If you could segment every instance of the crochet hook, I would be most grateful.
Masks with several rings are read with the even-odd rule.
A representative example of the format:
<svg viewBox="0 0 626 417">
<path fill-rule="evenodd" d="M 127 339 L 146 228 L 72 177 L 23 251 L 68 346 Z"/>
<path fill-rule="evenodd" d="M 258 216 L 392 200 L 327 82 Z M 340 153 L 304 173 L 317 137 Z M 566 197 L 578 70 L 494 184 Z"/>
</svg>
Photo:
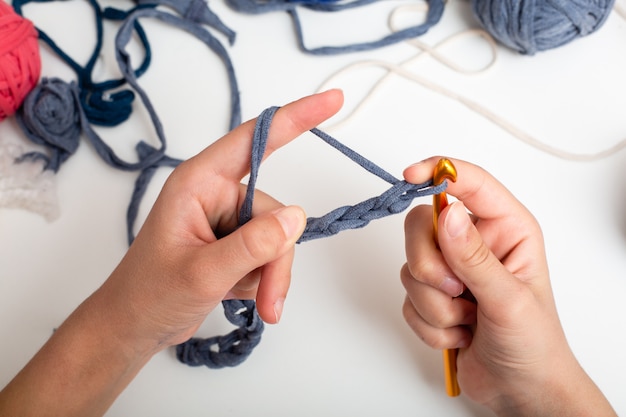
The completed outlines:
<svg viewBox="0 0 626 417">
<path fill-rule="evenodd" d="M 445 382 L 447 395 L 454 398 L 460 394 L 460 388 L 456 376 L 456 360 L 459 349 L 444 349 L 443 353 Z M 457 177 L 457 172 L 455 167 L 449 159 L 443 158 L 438 161 L 434 170 L 433 177 L 433 185 L 440 185 L 445 179 L 455 182 Z M 439 248 L 438 239 L 438 222 L 441 211 L 448 205 L 447 193 L 443 192 L 438 194 L 433 195 L 433 235 L 435 243 Z"/>
</svg>

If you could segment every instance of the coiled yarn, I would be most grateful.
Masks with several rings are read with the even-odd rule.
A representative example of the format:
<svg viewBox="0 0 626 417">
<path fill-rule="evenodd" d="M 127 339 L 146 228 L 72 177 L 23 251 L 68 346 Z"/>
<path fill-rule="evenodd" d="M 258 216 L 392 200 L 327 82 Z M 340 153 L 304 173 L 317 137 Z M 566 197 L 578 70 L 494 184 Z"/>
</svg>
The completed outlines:
<svg viewBox="0 0 626 417">
<path fill-rule="evenodd" d="M 532 55 L 538 52 L 559 47 L 581 37 L 591 34 L 602 26 L 613 7 L 614 0 L 472 0 L 473 12 L 487 31 L 502 44 L 523 54 Z"/>
<path fill-rule="evenodd" d="M 37 40 L 37 32 L 32 23 L 20 16 L 4 1 L 0 1 L 0 121 L 16 112 L 26 96 L 37 83 L 41 72 L 41 62 Z"/>
</svg>

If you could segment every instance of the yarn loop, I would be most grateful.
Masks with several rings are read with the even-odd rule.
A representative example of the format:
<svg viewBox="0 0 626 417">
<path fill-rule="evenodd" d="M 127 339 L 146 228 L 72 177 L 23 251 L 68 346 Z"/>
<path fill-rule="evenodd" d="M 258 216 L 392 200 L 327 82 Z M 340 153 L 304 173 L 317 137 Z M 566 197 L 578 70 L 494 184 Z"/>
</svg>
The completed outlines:
<svg viewBox="0 0 626 417">
<path fill-rule="evenodd" d="M 419 184 L 412 184 L 398 179 L 359 154 L 317 128 L 310 131 L 371 173 L 392 184 L 391 188 L 379 196 L 355 205 L 342 207 L 318 218 L 308 218 L 306 229 L 296 243 L 331 236 L 344 230 L 362 228 L 372 220 L 398 213 L 406 209 L 414 198 L 443 192 L 447 186 L 447 181 L 435 186 L 429 181 Z M 182 362 L 191 366 L 205 365 L 210 368 L 219 368 L 227 366 L 236 366 L 245 360 L 260 341 L 263 328 L 263 323 L 256 310 L 255 300 L 224 300 L 223 305 L 227 320 L 240 327 L 225 336 L 217 336 L 206 339 L 193 338 L 177 346 L 177 358 Z M 262 112 L 257 119 L 253 135 L 250 164 L 250 173 L 245 197 L 237 219 L 240 226 L 252 219 L 252 208 L 257 178 L 265 151 L 271 124 L 278 107 L 270 107 Z"/>
<path fill-rule="evenodd" d="M 345 230 L 361 228 L 365 226 L 372 220 L 378 219 L 404 211 L 415 198 L 440 193 L 446 189 L 447 181 L 435 186 L 429 181 L 419 184 L 412 184 L 398 179 L 383 169 L 326 133 L 314 127 L 310 132 L 314 134 L 372 174 L 377 176 L 393 186 L 379 196 L 371 198 L 352 206 L 343 206 L 317 218 L 309 217 L 304 231 L 297 243 L 330 236 Z M 256 181 L 268 138 L 270 126 L 278 107 L 270 107 L 262 112 L 258 118 L 253 136 L 251 156 L 251 166 L 246 195 L 239 213 L 239 223 L 243 224 L 252 218 L 252 210 Z"/>
<path fill-rule="evenodd" d="M 176 346 L 177 359 L 190 366 L 206 366 L 213 369 L 236 366 L 245 361 L 259 343 L 264 329 L 264 325 L 257 312 L 254 300 L 225 300 L 223 304 L 226 318 L 233 324 L 240 327 L 223 336 L 215 336 L 207 339 L 197 338 L 192 338 L 185 342 Z"/>
<path fill-rule="evenodd" d="M 38 82 L 41 71 L 41 63 L 37 38 L 37 32 L 32 23 L 17 14 L 10 5 L 0 0 L 0 121 L 14 114 L 20 106 L 27 95 Z"/>
</svg>

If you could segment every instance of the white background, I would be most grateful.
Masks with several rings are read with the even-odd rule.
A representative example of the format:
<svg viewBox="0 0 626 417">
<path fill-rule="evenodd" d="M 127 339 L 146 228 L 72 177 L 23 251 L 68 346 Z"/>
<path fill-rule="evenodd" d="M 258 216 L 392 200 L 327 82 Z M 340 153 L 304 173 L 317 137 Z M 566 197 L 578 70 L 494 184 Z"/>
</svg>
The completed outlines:
<svg viewBox="0 0 626 417">
<path fill-rule="evenodd" d="M 441 352 L 425 348 L 400 317 L 404 294 L 398 275 L 404 259 L 403 214 L 370 223 L 368 227 L 300 245 L 297 249 L 291 289 L 280 326 L 268 326 L 260 345 L 245 363 L 234 369 L 189 368 L 177 362 L 172 349 L 161 353 L 149 363 L 110 409 L 107 416 L 320 416 L 382 416 L 487 416 L 491 413 L 463 397 L 448 399 L 443 385 Z M 543 227 L 557 305 L 571 348 L 620 414 L 626 414 L 623 375 L 626 371 L 624 359 L 626 304 L 626 150 L 593 162 L 574 162 L 537 150 L 455 101 L 393 75 L 355 116 L 329 133 L 398 177 L 409 163 L 434 155 L 448 155 L 478 163 L 502 181 L 536 216 Z M 126 250 L 125 211 L 136 176 L 106 166 L 84 139 L 78 151 L 61 169 L 56 178 L 61 217 L 50 223 L 35 213 L 10 209 L 0 209 L 0 386 L 5 385 L 47 339 L 55 327 L 108 276 Z M 474 75 L 459 74 L 426 56 L 407 69 L 476 102 L 550 146 L 571 152 L 594 153 L 626 139 L 625 20 L 614 12 L 599 32 L 560 48 L 528 58 L 498 46 L 496 64 L 487 71 Z M 228 47 L 240 85 L 243 119 L 253 118 L 269 105 L 280 105 L 316 91 L 329 76 L 352 62 L 373 59 L 399 64 L 418 51 L 405 43 L 376 51 L 329 57 L 309 56 L 298 51 L 291 22 L 286 14 L 243 15 L 229 9 L 221 0 L 213 0 L 210 7 L 238 34 L 235 46 Z M 184 158 L 193 155 L 226 132 L 230 105 L 224 67 L 206 47 L 186 33 L 155 21 L 143 21 L 153 49 L 153 63 L 141 80 L 162 119 L 169 142 L 168 155 Z M 311 135 L 305 135 L 268 159 L 259 176 L 259 187 L 286 203 L 302 205 L 312 217 L 381 193 L 387 186 Z M 27 5 L 24 12 L 78 62 L 85 62 L 95 42 L 92 12 L 84 0 Z M 302 13 L 308 46 L 372 39 L 386 30 L 388 12 L 403 2 L 386 1 L 346 17 Z M 156 141 L 148 119 L 138 100 L 131 120 L 119 127 L 96 129 L 120 154 L 131 160 L 136 140 Z M 450 0 L 441 22 L 420 40 L 432 45 L 458 32 L 478 26 L 467 1 Z M 336 78 L 332 85 L 345 90 L 348 111 L 385 72 L 371 67 Z M 441 49 L 450 59 L 477 68 L 489 60 L 488 47 L 475 37 Z M 104 51 L 94 75 L 98 80 L 118 76 L 112 46 L 117 25 L 106 23 Z M 43 47 L 43 75 L 73 80 L 72 72 Z M 207 320 L 199 336 L 222 334 L 230 329 L 219 308 Z M 143 219 L 168 172 L 162 169 L 155 178 L 140 212 Z M 0 124 L 0 137 L 23 140 L 14 118 Z M 104 2 L 126 8 L 130 1 Z"/>
</svg>

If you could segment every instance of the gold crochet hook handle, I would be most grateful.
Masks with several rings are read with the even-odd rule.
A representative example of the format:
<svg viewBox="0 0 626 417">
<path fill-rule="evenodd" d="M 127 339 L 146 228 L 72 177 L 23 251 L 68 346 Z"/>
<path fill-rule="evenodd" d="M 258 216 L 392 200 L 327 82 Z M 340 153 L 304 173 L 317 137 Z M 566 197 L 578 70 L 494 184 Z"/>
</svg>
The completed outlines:
<svg viewBox="0 0 626 417">
<path fill-rule="evenodd" d="M 433 185 L 436 186 L 441 184 L 446 179 L 456 183 L 457 173 L 455 166 L 448 158 L 441 158 L 438 162 L 434 170 L 433 177 Z M 441 211 L 448 205 L 447 193 L 443 192 L 438 194 L 433 195 L 433 235 L 435 243 L 438 245 L 438 222 Z"/>
<path fill-rule="evenodd" d="M 443 353 L 445 382 L 447 395 L 454 398 L 460 394 L 460 389 L 456 375 L 457 371 L 456 364 L 458 349 L 444 349 Z M 434 170 L 433 177 L 433 185 L 440 185 L 444 180 L 448 180 L 455 182 L 457 178 L 457 172 L 455 167 L 449 159 L 443 158 L 438 161 Z M 443 192 L 442 193 L 433 195 L 433 238 L 438 248 L 438 226 L 439 216 L 442 210 L 448 205 L 447 193 Z"/>
</svg>

